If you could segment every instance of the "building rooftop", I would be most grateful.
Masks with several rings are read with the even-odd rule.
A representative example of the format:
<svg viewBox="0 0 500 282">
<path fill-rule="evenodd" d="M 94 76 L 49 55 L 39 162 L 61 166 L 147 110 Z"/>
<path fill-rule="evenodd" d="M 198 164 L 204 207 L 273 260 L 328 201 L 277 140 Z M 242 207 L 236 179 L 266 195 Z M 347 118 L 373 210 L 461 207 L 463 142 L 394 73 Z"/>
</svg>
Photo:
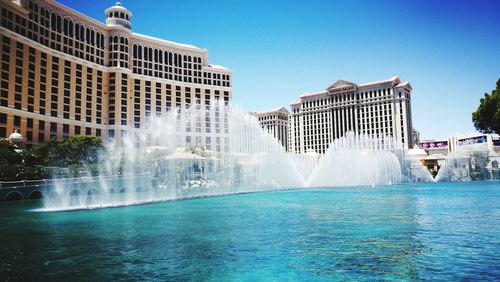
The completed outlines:
<svg viewBox="0 0 500 282">
<path fill-rule="evenodd" d="M 134 32 L 132 32 L 132 36 L 134 36 L 148 40 L 154 41 L 172 46 L 173 47 L 188 49 L 198 52 L 209 53 L 206 49 L 198 47 L 194 45 L 175 42 L 155 37 Z M 99 20 L 95 19 L 69 7 L 56 1 L 49 1 L 50 4 L 57 6 L 68 11 L 74 15 L 81 18 L 86 20 L 102 28 L 107 29 L 108 27 L 106 24 Z M 108 9 L 122 9 L 132 15 L 132 12 L 124 7 L 118 2 L 116 4 Z M 214 69 L 218 69 L 230 71 L 231 70 L 222 66 L 211 65 Z"/>
<path fill-rule="evenodd" d="M 212 68 L 226 71 L 230 71 L 231 70 L 225 67 L 220 65 L 209 64 L 208 66 Z"/>
<path fill-rule="evenodd" d="M 396 85 L 400 83 L 400 80 L 398 76 L 394 76 L 389 79 L 377 81 L 360 84 L 359 83 L 358 87 L 363 87 L 368 86 L 385 83 L 392 82 L 396 83 L 394 84 Z"/>
<path fill-rule="evenodd" d="M 304 98 L 318 96 L 322 95 L 327 94 L 332 90 L 346 87 L 351 87 L 353 86 L 358 88 L 363 87 L 386 83 L 391 83 L 397 87 L 408 87 L 412 90 L 410 83 L 408 82 L 401 83 L 401 82 L 398 76 L 395 76 L 388 79 L 360 84 L 358 84 L 348 81 L 340 79 L 328 87 L 326 90 L 314 92 L 306 92 L 298 98 Z M 291 104 L 301 103 L 299 102 L 292 102 Z"/>
<path fill-rule="evenodd" d="M 133 35 L 138 37 L 142 37 L 149 40 L 152 40 L 167 44 L 172 45 L 176 47 L 189 48 L 198 51 L 206 52 L 206 49 L 203 49 L 193 45 L 175 42 L 167 40 L 154 37 L 134 32 Z"/>
<path fill-rule="evenodd" d="M 255 115 L 259 115 L 271 113 L 276 112 L 284 112 L 289 113 L 289 112 L 285 107 L 281 107 L 279 108 L 274 109 L 270 110 L 266 110 L 257 112 L 252 112 L 251 114 Z"/>
<path fill-rule="evenodd" d="M 303 98 L 317 96 L 327 94 L 329 93 L 326 91 L 319 91 L 317 92 L 307 92 L 300 96 L 299 98 Z"/>
</svg>

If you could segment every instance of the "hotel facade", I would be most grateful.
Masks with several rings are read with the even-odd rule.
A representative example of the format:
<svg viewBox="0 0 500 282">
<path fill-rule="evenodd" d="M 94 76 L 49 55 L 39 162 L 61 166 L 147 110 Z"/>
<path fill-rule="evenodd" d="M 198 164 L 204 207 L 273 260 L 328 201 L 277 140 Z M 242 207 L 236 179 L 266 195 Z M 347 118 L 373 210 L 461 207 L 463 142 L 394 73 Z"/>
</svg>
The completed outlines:
<svg viewBox="0 0 500 282">
<path fill-rule="evenodd" d="M 290 114 L 288 110 L 283 107 L 277 109 L 265 111 L 257 112 L 251 112 L 250 114 L 254 116 L 258 119 L 259 123 L 263 129 L 271 135 L 288 151 L 289 120 Z"/>
<path fill-rule="evenodd" d="M 180 135 L 188 143 L 204 145 L 209 149 L 220 151 L 227 145 L 223 135 L 228 126 L 226 115 L 209 110 L 214 103 L 230 104 L 232 96 L 232 72 L 227 68 L 209 64 L 207 50 L 190 45 L 176 43 L 131 32 L 132 13 L 119 3 L 105 10 L 106 24 L 102 23 L 56 2 L 48 0 L 20 0 L 14 1 L 0 0 L 0 57 L 1 61 L 0 86 L 0 137 L 7 137 L 17 129 L 26 139 L 27 147 L 43 142 L 53 137 L 62 138 L 80 134 L 98 136 L 120 144 L 124 136 L 131 133 L 147 133 L 150 119 L 175 111 L 186 112 L 194 106 L 207 110 L 196 116 L 184 117 L 179 122 L 189 129 Z"/>
<path fill-rule="evenodd" d="M 365 134 L 373 136 L 392 136 L 394 140 L 402 143 L 405 149 L 413 146 L 411 104 L 411 94 L 412 88 L 409 82 L 402 83 L 397 76 L 391 79 L 363 84 L 357 84 L 340 79 L 324 91 L 303 94 L 299 100 L 291 103 L 291 108 L 288 150 L 295 153 L 304 153 L 311 149 L 320 154 L 325 153 L 330 143 L 351 131 L 357 134 Z"/>
</svg>

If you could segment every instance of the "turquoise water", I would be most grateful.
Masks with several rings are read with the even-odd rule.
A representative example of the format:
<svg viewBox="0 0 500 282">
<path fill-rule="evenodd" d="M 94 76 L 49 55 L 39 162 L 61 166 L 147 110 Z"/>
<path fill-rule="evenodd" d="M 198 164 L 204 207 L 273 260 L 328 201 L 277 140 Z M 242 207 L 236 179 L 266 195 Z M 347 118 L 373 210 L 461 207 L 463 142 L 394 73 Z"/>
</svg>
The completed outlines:
<svg viewBox="0 0 500 282">
<path fill-rule="evenodd" d="M 88 211 L 42 213 L 30 211 L 41 202 L 1 202 L 0 249 L 0 275 L 3 280 L 152 280 L 298 280 L 458 280 L 500 280 L 500 182 L 478 182 L 474 183 L 448 183 L 411 185 L 300 190 L 247 194 Z"/>
</svg>

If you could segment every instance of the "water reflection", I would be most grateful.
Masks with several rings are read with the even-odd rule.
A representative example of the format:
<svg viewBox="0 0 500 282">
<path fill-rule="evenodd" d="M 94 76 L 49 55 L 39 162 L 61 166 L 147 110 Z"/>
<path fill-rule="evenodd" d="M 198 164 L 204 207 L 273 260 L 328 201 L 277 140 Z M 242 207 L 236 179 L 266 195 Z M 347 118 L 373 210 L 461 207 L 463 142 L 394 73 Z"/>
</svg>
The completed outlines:
<svg viewBox="0 0 500 282">
<path fill-rule="evenodd" d="M 4 244 L 0 244 L 0 270 L 8 280 L 35 280 L 41 277 L 52 280 L 71 280 L 76 278 L 84 280 L 142 280 L 146 279 L 167 280 L 346 280 L 459 280 L 493 280 L 500 277 L 498 251 L 500 244 L 500 215 L 498 183 L 447 183 L 382 187 L 365 187 L 271 192 L 88 211 L 45 213 L 28 212 L 33 202 L 0 204 L 3 222 L 0 226 L 0 238 Z"/>
</svg>

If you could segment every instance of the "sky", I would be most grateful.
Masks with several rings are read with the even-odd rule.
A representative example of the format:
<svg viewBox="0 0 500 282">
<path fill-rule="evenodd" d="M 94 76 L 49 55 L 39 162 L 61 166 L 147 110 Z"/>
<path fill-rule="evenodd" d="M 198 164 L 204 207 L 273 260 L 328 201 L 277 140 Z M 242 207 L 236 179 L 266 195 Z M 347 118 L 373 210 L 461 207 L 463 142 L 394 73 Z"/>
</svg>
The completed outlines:
<svg viewBox="0 0 500 282">
<path fill-rule="evenodd" d="M 413 87 L 412 96 L 413 127 L 421 133 L 421 139 L 437 139 L 475 131 L 470 115 L 479 105 L 479 99 L 494 89 L 500 74 L 500 0 L 426 0 L 416 1 L 370 0 L 350 1 L 318 0 L 299 1 L 273 0 L 216 0 L 212 1 L 200 0 L 124 0 L 121 4 L 132 12 L 132 31 L 176 42 L 191 44 L 209 50 L 209 63 L 226 66 L 233 71 L 233 102 L 249 111 L 267 110 L 289 105 L 303 93 L 323 90 L 340 78 L 359 84 L 399 76 L 402 81 L 409 81 Z M 105 22 L 104 8 L 114 5 L 115 1 L 95 0 L 80 1 L 70 0 L 58 0 L 63 4 L 100 21 Z"/>
</svg>

